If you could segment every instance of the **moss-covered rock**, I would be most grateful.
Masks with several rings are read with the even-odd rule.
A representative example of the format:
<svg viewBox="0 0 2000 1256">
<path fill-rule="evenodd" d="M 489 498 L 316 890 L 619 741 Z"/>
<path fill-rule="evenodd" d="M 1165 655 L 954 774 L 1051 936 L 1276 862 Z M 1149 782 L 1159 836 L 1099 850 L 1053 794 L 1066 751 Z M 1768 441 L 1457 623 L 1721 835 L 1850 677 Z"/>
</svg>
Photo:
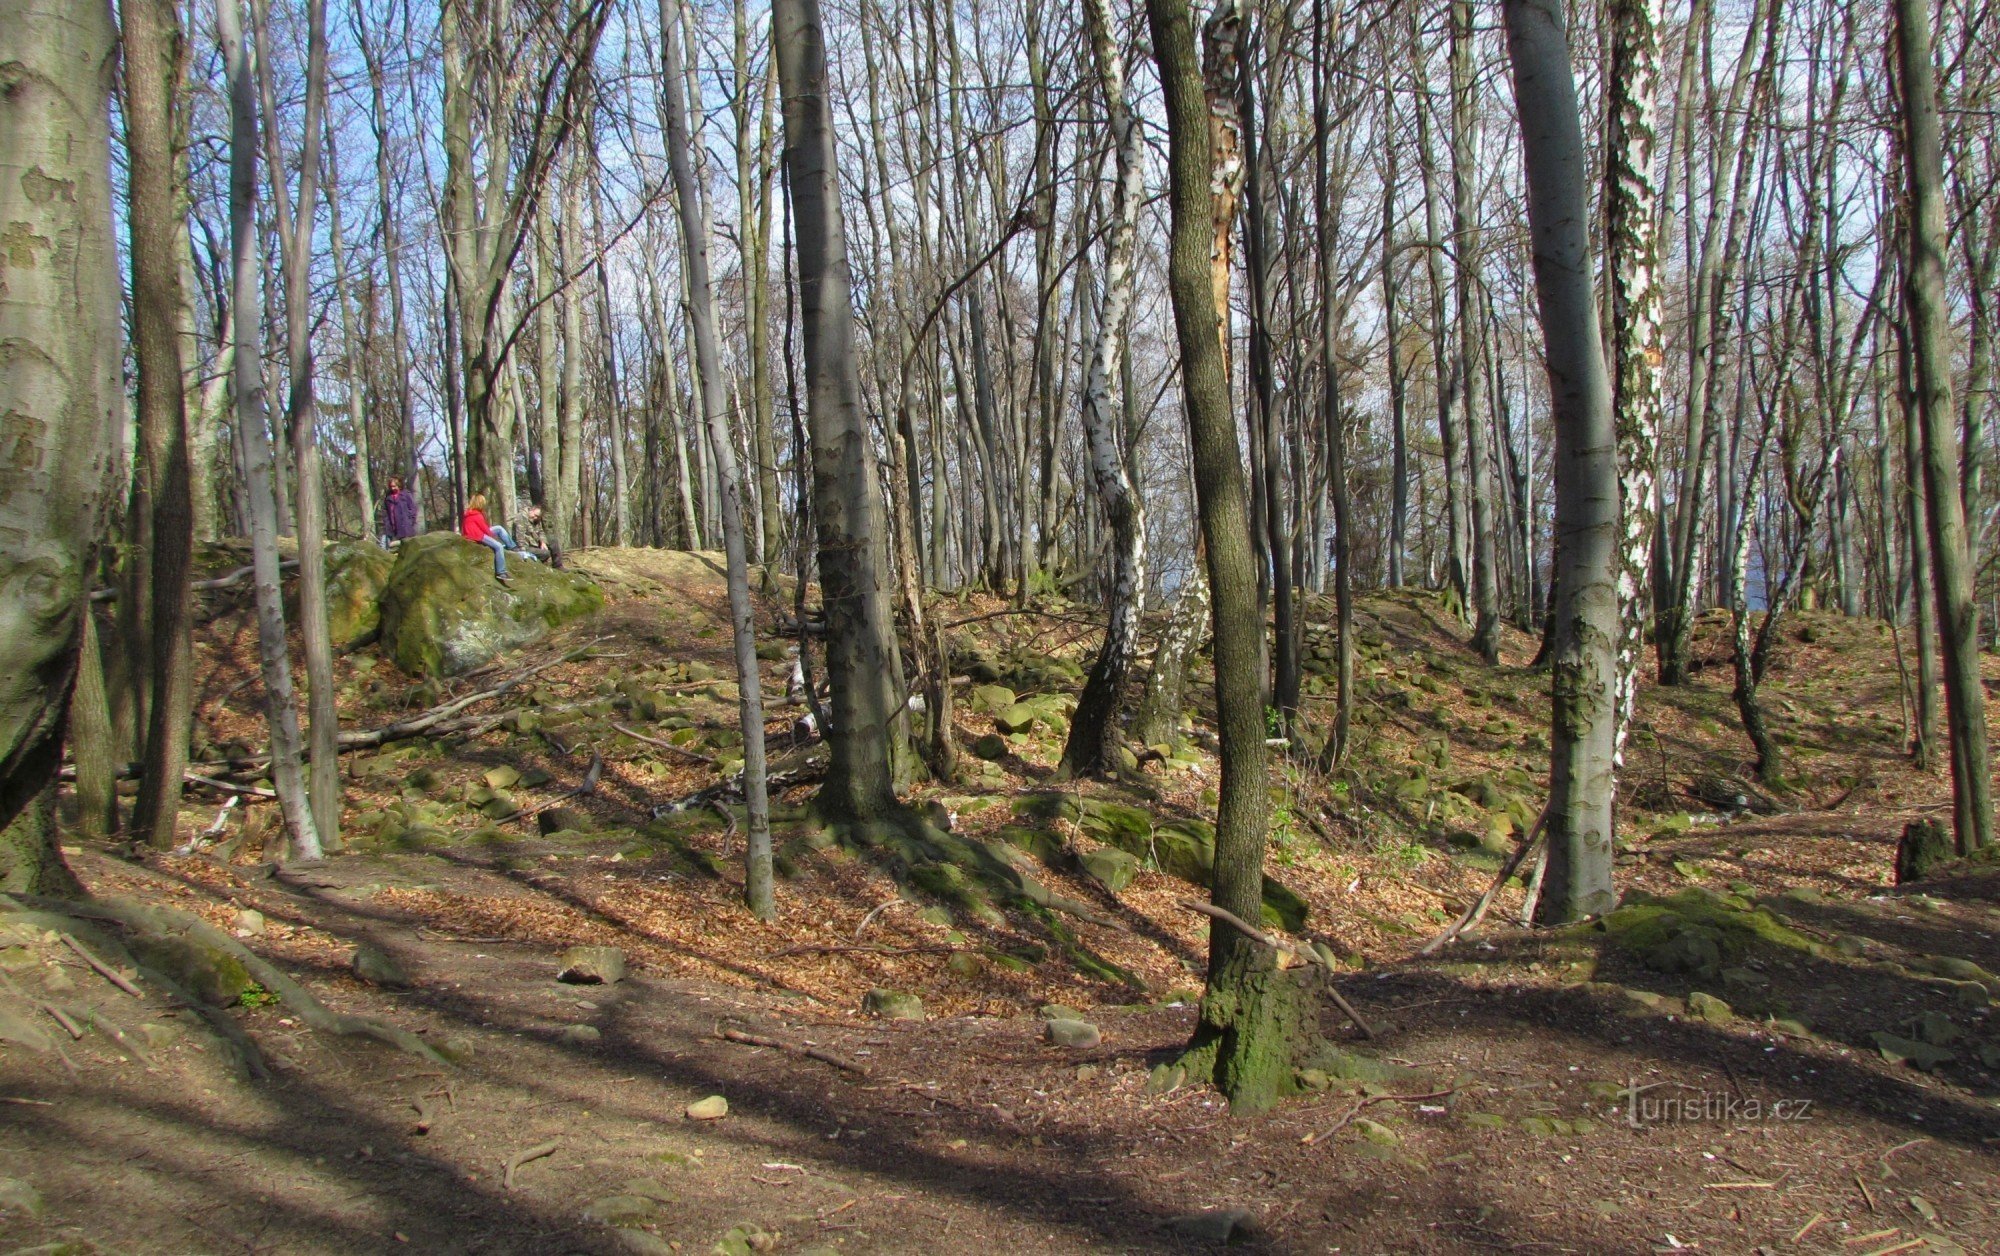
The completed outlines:
<svg viewBox="0 0 2000 1256">
<path fill-rule="evenodd" d="M 1750 908 L 1743 900 L 1690 888 L 1663 899 L 1637 894 L 1592 927 L 1609 934 L 1612 945 L 1658 972 L 1687 974 L 1710 979 L 1719 977 L 1724 964 L 1738 962 L 1758 946 L 1816 955 L 1817 945 L 1766 910 Z"/>
<path fill-rule="evenodd" d="M 1121 891 L 1131 884 L 1139 868 L 1139 859 L 1128 852 L 1112 847 L 1101 847 L 1081 855 L 1079 863 L 1084 873 L 1113 893 Z"/>
<path fill-rule="evenodd" d="M 395 556 L 369 541 L 336 544 L 325 550 L 327 620 L 330 639 L 336 648 L 352 647 L 370 639 L 379 631 L 382 614 L 382 596 L 395 563 Z"/>
<path fill-rule="evenodd" d="M 222 947 L 209 944 L 192 932 L 138 933 L 126 943 L 133 956 L 143 964 L 175 982 L 200 1002 L 219 1009 L 234 1006 L 255 984 L 250 972 L 238 957 Z"/>
<path fill-rule="evenodd" d="M 380 598 L 382 650 L 406 673 L 428 677 L 456 675 L 483 664 L 502 653 L 532 643 L 556 627 L 600 609 L 605 602 L 601 589 L 585 575 L 529 561 L 510 563 L 511 585 L 494 580 L 490 552 L 451 533 L 432 533 L 403 542 Z"/>
</svg>

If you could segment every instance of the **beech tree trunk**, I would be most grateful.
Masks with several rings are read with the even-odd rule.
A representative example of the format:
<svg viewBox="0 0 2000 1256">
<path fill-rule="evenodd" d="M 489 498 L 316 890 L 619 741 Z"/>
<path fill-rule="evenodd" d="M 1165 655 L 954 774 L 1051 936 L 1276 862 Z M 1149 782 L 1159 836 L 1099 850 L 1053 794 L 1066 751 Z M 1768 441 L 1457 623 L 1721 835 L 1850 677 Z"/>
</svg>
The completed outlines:
<svg viewBox="0 0 2000 1256">
<path fill-rule="evenodd" d="M 1170 228 L 1168 280 L 1180 353 L 1183 394 L 1210 585 L 1222 768 L 1212 895 L 1215 904 L 1248 921 L 1259 917 L 1269 799 L 1260 669 L 1262 627 L 1256 612 L 1256 581 L 1236 423 L 1231 411 L 1217 296 L 1226 296 L 1227 256 L 1215 257 L 1215 245 L 1226 224 L 1214 187 L 1228 187 L 1229 144 L 1216 145 L 1210 129 L 1227 130 L 1235 115 L 1231 86 L 1242 23 L 1241 8 L 1225 3 L 1207 23 L 1206 83 L 1197 62 L 1193 27 L 1186 0 L 1147 0 L 1167 115 Z M 1184 1059 L 1192 1078 L 1213 1081 L 1240 1111 L 1265 1109 L 1293 1085 L 1288 987 L 1277 975 L 1272 954 L 1220 921 L 1211 929 L 1208 981 L 1200 1023 Z M 1218 98 L 1231 108 L 1216 111 L 1210 102 Z"/>
<path fill-rule="evenodd" d="M 137 592 L 150 600 L 151 689 L 139 787 L 132 824 L 133 840 L 164 848 L 173 846 L 194 696 L 190 582 L 194 518 L 184 376 L 179 337 L 182 308 L 181 269 L 185 250 L 184 195 L 177 185 L 174 95 L 182 64 L 179 16 L 173 0 L 121 0 L 125 133 L 127 153 L 134 357 L 136 365 L 141 480 L 148 485 L 152 546 L 148 587 Z"/>
<path fill-rule="evenodd" d="M 709 268 L 708 242 L 702 214 L 703 197 L 693 169 L 684 92 L 689 86 L 680 57 L 681 0 L 660 0 L 664 73 L 660 87 L 667 119 L 666 149 L 677 193 L 683 245 L 682 256 L 690 297 L 688 314 L 706 426 L 716 459 L 732 630 L 739 687 L 739 719 L 744 749 L 743 780 L 747 819 L 745 895 L 751 911 L 761 921 L 775 918 L 771 841 L 765 766 L 764 724 L 744 521 L 743 480 L 729 426 L 728 391 L 722 373 Z"/>
<path fill-rule="evenodd" d="M 1613 906 L 1612 869 L 1618 620 L 1618 484 L 1610 384 L 1603 360 L 1590 252 L 1586 156 L 1561 0 L 1504 0 L 1503 9 L 1521 122 L 1528 186 L 1528 214 L 1556 437 L 1556 525 L 1558 561 L 1552 679 L 1553 707 L 1550 798 L 1546 823 L 1548 858 L 1538 912 L 1544 923 L 1562 923 L 1605 912 Z"/>
<path fill-rule="evenodd" d="M 1904 294 L 1914 372 L 1914 400 L 1922 436 L 1923 476 L 1946 699 L 1947 724 L 1953 773 L 1954 834 L 1961 856 L 1991 843 L 1994 829 L 1984 693 L 1979 662 L 1975 569 L 1969 559 L 1948 342 L 1951 326 L 1946 287 L 1944 197 L 1936 86 L 1927 0 L 1896 0 L 1894 11 L 1909 212 L 1908 256 Z"/>
<path fill-rule="evenodd" d="M 217 6 L 217 25 L 228 77 L 231 125 L 229 174 L 234 325 L 234 397 L 237 437 L 249 514 L 260 665 L 271 745 L 271 775 L 295 858 L 318 859 L 322 851 L 303 777 L 300 738 L 283 607 L 273 463 L 262 374 L 261 242 L 257 230 L 257 90 L 242 28 L 240 0 L 222 0 Z"/>
<path fill-rule="evenodd" d="M 899 810 L 895 788 L 913 773 L 902 669 L 890 607 L 886 531 L 877 463 L 863 408 L 854 337 L 852 291 L 839 189 L 819 0 L 773 0 L 774 44 L 784 104 L 785 156 L 795 230 L 820 577 L 827 626 L 827 664 L 832 693 L 828 739 L 831 755 L 819 802 L 829 815 L 858 820 L 881 818 Z"/>
</svg>

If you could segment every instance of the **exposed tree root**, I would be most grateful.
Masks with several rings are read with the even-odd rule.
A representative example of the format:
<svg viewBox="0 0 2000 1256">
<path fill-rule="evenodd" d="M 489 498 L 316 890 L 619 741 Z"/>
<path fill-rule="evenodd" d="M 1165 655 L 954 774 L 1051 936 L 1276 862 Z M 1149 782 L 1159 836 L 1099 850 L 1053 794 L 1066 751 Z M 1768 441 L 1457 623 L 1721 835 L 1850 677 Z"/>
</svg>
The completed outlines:
<svg viewBox="0 0 2000 1256">
<path fill-rule="evenodd" d="M 263 989 L 276 996 L 286 1008 L 313 1029 L 334 1035 L 371 1038 L 436 1064 L 449 1066 L 447 1059 L 413 1033 L 370 1019 L 332 1011 L 278 968 L 200 918 L 178 910 L 113 899 L 73 902 L 22 895 L 0 898 L 34 910 L 29 914 L 62 917 L 61 930 L 74 930 L 78 921 L 114 924 L 140 937 L 169 941 L 183 936 L 237 961 Z M 231 1020 L 191 996 L 168 977 L 135 961 L 131 963 L 164 990 L 202 1013 L 212 1027 L 240 1050 L 247 1049 L 246 1064 L 255 1075 L 264 1071 L 254 1047 Z M 93 930 L 100 948 L 114 946 L 128 959 L 131 952 L 101 930 Z"/>
</svg>

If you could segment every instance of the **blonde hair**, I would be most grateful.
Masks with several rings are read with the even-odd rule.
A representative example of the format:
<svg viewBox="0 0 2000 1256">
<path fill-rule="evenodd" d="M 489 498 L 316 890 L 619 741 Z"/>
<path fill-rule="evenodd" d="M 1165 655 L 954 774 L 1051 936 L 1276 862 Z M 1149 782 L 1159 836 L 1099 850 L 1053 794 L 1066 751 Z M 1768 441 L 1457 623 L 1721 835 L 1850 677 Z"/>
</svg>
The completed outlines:
<svg viewBox="0 0 2000 1256">
<path fill-rule="evenodd" d="M 485 494 L 481 493 L 475 493 L 468 503 L 468 508 L 482 511 L 483 512 L 487 504 L 487 498 Z"/>
</svg>

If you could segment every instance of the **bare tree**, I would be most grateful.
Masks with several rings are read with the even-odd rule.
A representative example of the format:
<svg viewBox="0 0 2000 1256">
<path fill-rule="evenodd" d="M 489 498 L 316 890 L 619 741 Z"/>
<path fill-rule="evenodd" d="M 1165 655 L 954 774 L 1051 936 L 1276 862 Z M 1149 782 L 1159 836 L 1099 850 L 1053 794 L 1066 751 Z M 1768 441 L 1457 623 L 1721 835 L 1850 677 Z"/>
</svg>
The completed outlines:
<svg viewBox="0 0 2000 1256">
<path fill-rule="evenodd" d="M 1960 854 L 1990 845 L 1994 828 L 1984 695 L 1979 656 L 1974 571 L 1969 561 L 1947 340 L 1950 327 L 1946 283 L 1943 165 L 1927 0 L 1895 0 L 1894 17 L 1909 214 L 1904 300 L 1909 326 L 1915 405 L 1922 437 L 1923 481 L 1941 646 L 1953 784 L 1954 830 Z"/>
<path fill-rule="evenodd" d="M 896 812 L 896 785 L 914 770 L 908 736 L 902 669 L 888 597 L 890 580 L 876 459 L 863 412 L 853 327 L 853 304 L 828 93 L 824 34 L 817 0 L 773 0 L 774 42 L 784 104 L 785 156 L 795 229 L 813 475 L 812 512 L 817 531 L 821 593 L 827 624 L 827 665 L 832 688 L 829 767 L 820 805 L 831 814 L 863 821 Z"/>
<path fill-rule="evenodd" d="M 0 220 L 9 223 L 10 249 L 0 256 L 0 344 L 7 346 L 7 368 L 0 371 L 0 413 L 6 414 L 6 455 L 0 464 L 0 662 L 0 886 L 9 891 L 62 895 L 80 892 L 57 844 L 53 808 L 65 708 L 72 682 L 113 433 L 123 416 L 118 273 L 113 239 L 108 120 L 116 41 L 108 2 L 60 7 L 0 5 L 0 45 L 11 63 L 10 90 L 0 94 Z"/>
<path fill-rule="evenodd" d="M 1549 857 L 1538 910 L 1544 922 L 1564 922 L 1607 911 L 1613 905 L 1612 868 L 1618 614 L 1618 491 L 1610 385 L 1603 360 L 1590 252 L 1586 158 L 1562 0 L 1506 0 L 1503 6 L 1527 170 L 1529 222 L 1556 437 L 1557 570 L 1550 796 L 1546 818 Z"/>
<path fill-rule="evenodd" d="M 1114 32 L 1107 0 L 1086 0 L 1086 21 L 1116 163 L 1115 191 L 1106 247 L 1104 295 L 1083 393 L 1083 423 L 1089 450 L 1091 475 L 1111 530 L 1112 573 L 1107 631 L 1078 703 L 1058 769 L 1061 778 L 1096 774 L 1115 764 L 1121 737 L 1116 718 L 1138 643 L 1139 616 L 1145 591 L 1145 519 L 1143 503 L 1134 489 L 1121 443 L 1123 420 L 1112 393 L 1133 293 L 1133 255 L 1144 186 L 1141 138 L 1129 104 L 1121 43 Z"/>
</svg>

